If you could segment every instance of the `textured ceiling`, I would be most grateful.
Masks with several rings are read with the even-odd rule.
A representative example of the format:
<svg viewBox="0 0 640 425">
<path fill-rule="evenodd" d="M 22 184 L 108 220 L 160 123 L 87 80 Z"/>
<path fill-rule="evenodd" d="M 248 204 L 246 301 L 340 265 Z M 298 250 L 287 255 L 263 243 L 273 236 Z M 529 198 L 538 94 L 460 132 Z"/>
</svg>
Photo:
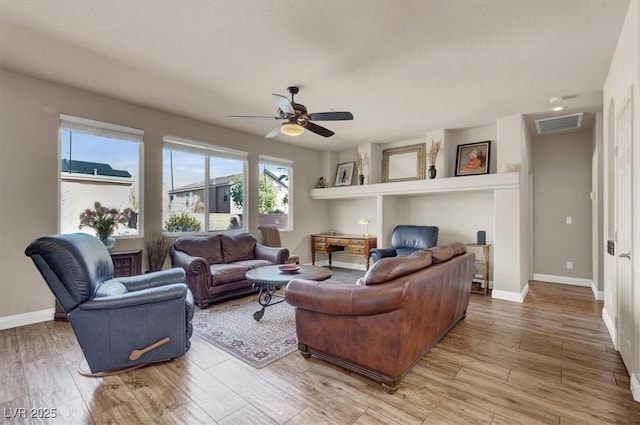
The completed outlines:
<svg viewBox="0 0 640 425">
<path fill-rule="evenodd" d="M 431 130 L 493 124 L 497 118 L 518 114 L 546 115 L 548 97 L 565 96 L 570 111 L 601 109 L 601 92 L 629 2 L 622 0 L 541 0 L 483 1 L 462 0 L 422 1 L 340 0 L 306 1 L 247 0 L 225 1 L 0 1 L 0 67 L 261 136 L 273 129 L 278 122 L 263 120 L 229 120 L 228 115 L 274 115 L 277 109 L 270 93 L 287 95 L 286 86 L 299 85 L 301 89 L 295 100 L 314 112 L 349 110 L 355 115 L 354 121 L 320 123 L 337 133 L 329 139 L 307 132 L 297 139 L 281 135 L 277 140 L 319 150 L 342 150 L 366 142 L 382 143 L 416 138 Z"/>
</svg>

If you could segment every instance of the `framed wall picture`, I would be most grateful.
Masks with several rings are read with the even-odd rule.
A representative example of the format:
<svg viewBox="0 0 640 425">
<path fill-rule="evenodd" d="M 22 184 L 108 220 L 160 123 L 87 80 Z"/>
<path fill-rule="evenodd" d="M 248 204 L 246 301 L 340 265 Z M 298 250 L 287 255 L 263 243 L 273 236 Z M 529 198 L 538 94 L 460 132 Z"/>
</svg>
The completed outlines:
<svg viewBox="0 0 640 425">
<path fill-rule="evenodd" d="M 383 182 L 392 182 L 414 180 L 420 180 L 425 179 L 425 153 L 426 151 L 425 144 L 417 144 L 402 147 L 385 149 L 383 152 Z"/>
<path fill-rule="evenodd" d="M 350 162 L 346 163 L 342 163 L 337 166 L 337 170 L 335 182 L 335 186 L 347 186 L 351 185 L 352 178 L 355 162 Z"/>
<path fill-rule="evenodd" d="M 461 176 L 483 174 L 488 174 L 489 172 L 490 149 L 491 141 L 484 141 L 481 142 L 458 145 L 457 150 L 455 173 L 455 176 Z"/>
</svg>

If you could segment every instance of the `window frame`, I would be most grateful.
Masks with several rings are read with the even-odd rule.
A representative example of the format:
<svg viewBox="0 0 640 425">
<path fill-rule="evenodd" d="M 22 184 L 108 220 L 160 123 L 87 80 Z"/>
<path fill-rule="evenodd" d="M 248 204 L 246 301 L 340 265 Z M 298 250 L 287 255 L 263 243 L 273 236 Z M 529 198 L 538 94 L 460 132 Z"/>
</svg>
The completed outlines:
<svg viewBox="0 0 640 425">
<path fill-rule="evenodd" d="M 163 158 L 165 149 L 170 149 L 183 152 L 196 154 L 204 156 L 204 181 L 203 202 L 205 206 L 205 211 L 209 210 L 209 196 L 210 192 L 208 189 L 211 178 L 210 173 L 210 159 L 214 157 L 242 161 L 243 188 L 242 227 L 235 229 L 229 229 L 213 230 L 209 229 L 210 225 L 210 213 L 204 213 L 203 230 L 196 232 L 166 232 L 164 229 L 164 215 L 162 219 L 162 234 L 169 236 L 198 235 L 213 233 L 238 233 L 247 231 L 247 216 L 246 212 L 248 208 L 247 184 L 248 178 L 248 152 L 246 152 L 177 136 L 168 135 L 163 137 Z M 163 215 L 165 206 L 164 203 L 161 208 Z M 164 163 L 162 166 L 164 173 Z M 162 179 L 164 182 L 164 174 Z"/>
<path fill-rule="evenodd" d="M 144 130 L 132 127 L 77 116 L 63 113 L 59 113 L 58 138 L 58 151 L 57 158 L 58 180 L 57 227 L 59 233 L 61 233 L 62 207 L 62 146 L 63 142 L 62 135 L 64 130 L 79 132 L 95 136 L 112 138 L 133 143 L 137 143 L 138 163 L 138 175 L 136 179 L 137 213 L 137 234 L 133 234 L 111 235 L 116 239 L 133 239 L 144 238 Z"/>
<path fill-rule="evenodd" d="M 294 187 L 293 183 L 294 167 L 294 161 L 289 159 L 276 157 L 262 154 L 258 154 L 258 179 L 260 174 L 262 165 L 264 165 L 287 168 L 288 172 L 288 196 L 287 229 L 280 229 L 281 232 L 286 232 L 293 231 L 294 229 L 293 211 Z M 258 223 L 261 224 L 260 219 L 261 215 L 258 210 Z"/>
</svg>

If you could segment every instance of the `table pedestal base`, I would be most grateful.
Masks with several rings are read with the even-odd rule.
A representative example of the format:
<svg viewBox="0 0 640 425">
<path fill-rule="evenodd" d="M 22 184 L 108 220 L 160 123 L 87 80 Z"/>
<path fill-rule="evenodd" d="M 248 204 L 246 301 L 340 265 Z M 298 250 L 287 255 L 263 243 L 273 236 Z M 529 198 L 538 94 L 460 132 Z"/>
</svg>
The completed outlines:
<svg viewBox="0 0 640 425">
<path fill-rule="evenodd" d="M 283 296 L 275 293 L 282 285 L 277 285 L 273 283 L 268 283 L 254 282 L 253 285 L 254 290 L 259 288 L 259 292 L 258 301 L 262 308 L 253 314 L 253 318 L 257 321 L 261 320 L 264 315 L 266 307 L 281 303 L 285 301 Z M 272 302 L 273 298 L 283 298 L 278 301 Z"/>
</svg>

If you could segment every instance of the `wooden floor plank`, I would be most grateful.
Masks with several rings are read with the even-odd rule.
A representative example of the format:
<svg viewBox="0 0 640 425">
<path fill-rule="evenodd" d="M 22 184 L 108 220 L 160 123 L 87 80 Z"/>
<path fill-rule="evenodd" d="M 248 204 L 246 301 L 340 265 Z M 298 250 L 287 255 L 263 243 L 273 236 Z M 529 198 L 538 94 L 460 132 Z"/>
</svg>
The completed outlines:
<svg viewBox="0 0 640 425">
<path fill-rule="evenodd" d="M 24 364 L 24 373 L 29 393 L 29 397 L 33 408 L 53 408 L 76 399 L 81 398 L 81 394 L 76 386 L 68 369 L 61 357 L 58 355 L 54 355 Z"/>
<path fill-rule="evenodd" d="M 141 368 L 121 375 L 122 380 L 137 400 L 153 418 L 161 416 L 177 408 L 186 404 L 190 401 L 189 397 L 181 391 L 179 387 L 162 372 L 161 368 L 151 367 Z"/>
<path fill-rule="evenodd" d="M 284 423 L 307 407 L 305 403 L 263 379 L 259 375 L 252 371 L 248 371 L 240 367 L 234 367 L 228 363 L 208 368 L 206 372 L 221 382 L 257 409 L 277 423 Z"/>
<path fill-rule="evenodd" d="M 57 408 L 59 418 L 48 420 L 13 418 L 8 424 L 62 423 L 99 425 L 104 424 L 256 424 L 399 424 L 403 425 L 446 424 L 538 425 L 542 424 L 585 425 L 608 423 L 640 424 L 640 404 L 631 398 L 629 377 L 601 318 L 602 301 L 594 300 L 590 288 L 531 281 L 525 303 L 515 303 L 475 294 L 471 296 L 467 316 L 424 356 L 406 376 L 395 394 L 389 395 L 374 381 L 318 359 L 305 359 L 298 353 L 293 353 L 261 369 L 255 369 L 197 337 L 192 338 L 192 349 L 183 357 L 116 376 L 101 378 L 87 378 L 76 373 L 83 354 L 68 323 L 48 322 L 0 331 L 0 414 L 18 408 Z"/>
<path fill-rule="evenodd" d="M 54 355 L 51 348 L 55 346 L 54 340 L 50 332 L 45 323 L 38 323 L 36 324 L 16 328 L 16 332 L 19 348 L 23 362 L 26 363 L 46 357 Z"/>
<path fill-rule="evenodd" d="M 217 423 L 203 411 L 193 402 L 189 402 L 189 403 L 178 407 L 156 418 L 155 418 L 156 425 L 217 425 Z"/>
<path fill-rule="evenodd" d="M 248 404 L 246 400 L 241 397 L 219 381 L 204 371 L 188 361 L 184 357 L 156 366 L 162 368 L 163 373 L 209 416 L 218 421 Z"/>
<path fill-rule="evenodd" d="M 219 425 L 253 425 L 257 424 L 266 425 L 278 425 L 278 422 L 273 421 L 271 418 L 263 413 L 255 407 L 251 405 L 245 405 L 244 407 L 219 421 Z"/>
</svg>

